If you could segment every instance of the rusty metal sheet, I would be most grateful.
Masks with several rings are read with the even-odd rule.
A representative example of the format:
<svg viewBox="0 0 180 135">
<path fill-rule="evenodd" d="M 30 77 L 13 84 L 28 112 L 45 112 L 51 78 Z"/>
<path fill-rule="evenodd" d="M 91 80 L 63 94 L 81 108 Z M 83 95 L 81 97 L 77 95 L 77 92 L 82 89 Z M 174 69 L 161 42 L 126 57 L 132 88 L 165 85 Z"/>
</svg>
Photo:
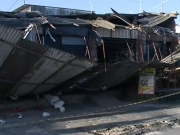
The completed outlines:
<svg viewBox="0 0 180 135">
<path fill-rule="evenodd" d="M 43 46 L 37 43 L 22 39 L 22 33 L 16 30 L 0 25 L 0 52 L 1 59 L 0 68 L 0 96 L 6 96 L 10 94 L 16 94 L 20 96 L 23 96 L 27 94 L 38 93 L 42 93 L 50 90 L 59 84 L 64 82 L 96 65 L 95 64 L 83 58 L 79 58 L 75 56 L 65 52 L 45 46 Z"/>
</svg>

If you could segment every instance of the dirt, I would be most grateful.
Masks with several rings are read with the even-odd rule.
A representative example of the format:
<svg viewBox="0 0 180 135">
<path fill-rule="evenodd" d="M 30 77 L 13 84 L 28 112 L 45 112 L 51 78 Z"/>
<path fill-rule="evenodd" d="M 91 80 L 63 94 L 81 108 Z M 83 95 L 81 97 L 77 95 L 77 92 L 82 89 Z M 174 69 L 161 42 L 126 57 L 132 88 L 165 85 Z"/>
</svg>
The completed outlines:
<svg viewBox="0 0 180 135">
<path fill-rule="evenodd" d="M 165 121 L 158 121 L 147 123 L 136 125 L 132 125 L 120 127 L 116 127 L 111 129 L 97 130 L 90 132 L 93 133 L 95 135 L 118 135 L 116 134 L 121 135 L 144 135 L 146 133 L 159 131 L 167 129 L 172 128 L 175 126 L 180 126 L 180 119 L 177 118 L 177 119 Z"/>
</svg>

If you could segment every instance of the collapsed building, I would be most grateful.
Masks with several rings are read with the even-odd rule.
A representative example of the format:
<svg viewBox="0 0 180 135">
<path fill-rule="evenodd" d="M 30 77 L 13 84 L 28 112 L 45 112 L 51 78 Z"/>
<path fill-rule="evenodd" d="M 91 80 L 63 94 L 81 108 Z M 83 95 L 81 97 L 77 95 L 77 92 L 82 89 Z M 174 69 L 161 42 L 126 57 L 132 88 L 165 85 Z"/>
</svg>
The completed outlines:
<svg viewBox="0 0 180 135">
<path fill-rule="evenodd" d="M 1 76 L 1 85 L 5 91 L 3 91 L 3 95 L 17 94 L 17 95 L 22 96 L 28 94 L 40 94 L 48 91 L 58 86 L 62 88 L 71 88 L 76 87 L 88 90 L 96 90 L 100 89 L 105 90 L 121 83 L 136 73 L 138 73 L 140 69 L 148 67 L 154 68 L 172 65 L 172 58 L 169 63 L 163 59 L 168 58 L 171 53 L 174 52 L 178 43 L 177 36 L 175 33 L 175 18 L 177 18 L 178 13 L 158 13 L 160 14 L 143 12 L 138 14 L 121 14 L 112 9 L 113 13 L 111 14 L 97 14 L 86 11 L 60 8 L 32 5 L 25 5 L 11 12 L 0 12 L 0 24 L 6 25 L 1 27 L 1 33 L 5 33 L 7 42 L 11 42 L 15 45 L 21 45 L 32 53 L 36 52 L 41 54 L 41 59 L 38 61 L 32 62 L 31 68 L 27 63 L 31 61 L 31 57 L 22 55 L 24 60 L 21 57 L 21 53 L 12 51 L 5 49 L 7 51 L 0 53 L 4 56 L 0 71 L 6 77 Z M 11 41 L 13 38 L 15 31 L 9 28 L 8 34 L 5 26 L 11 27 L 23 32 L 23 36 L 21 35 L 18 41 Z M 12 69 L 10 65 L 16 65 L 24 69 L 24 73 L 19 76 L 19 70 Z M 64 58 L 65 64 L 60 66 L 54 64 L 61 58 Z M 52 48 L 51 54 L 45 53 L 41 50 L 48 47 Z M 53 61 L 46 60 L 45 54 L 55 58 Z M 15 56 L 19 56 L 14 60 L 7 59 L 11 57 L 15 58 Z M 71 59 L 66 59 L 66 56 L 74 57 Z M 8 35 L 12 35 L 9 40 Z M 64 57 L 60 57 L 62 52 Z M 73 61 L 76 57 L 76 62 Z M 13 85 L 11 88 L 9 84 Z M 23 67 L 22 65 L 28 65 Z M 18 75 L 18 80 L 16 75 Z"/>
</svg>

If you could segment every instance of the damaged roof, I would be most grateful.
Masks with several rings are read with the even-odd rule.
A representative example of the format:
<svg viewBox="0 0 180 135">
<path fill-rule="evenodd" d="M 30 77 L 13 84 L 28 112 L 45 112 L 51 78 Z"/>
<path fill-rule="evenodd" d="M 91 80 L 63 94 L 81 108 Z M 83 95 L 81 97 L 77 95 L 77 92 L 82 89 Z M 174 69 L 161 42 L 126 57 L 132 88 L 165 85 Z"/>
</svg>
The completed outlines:
<svg viewBox="0 0 180 135">
<path fill-rule="evenodd" d="M 0 25 L 0 96 L 7 96 L 12 94 L 16 94 L 22 96 L 28 94 L 38 94 L 43 93 L 48 91 L 67 80 L 83 72 L 96 65 L 96 64 L 89 61 L 84 58 L 79 58 L 75 56 L 65 52 L 45 46 L 40 45 L 40 44 L 23 39 L 23 35 L 22 32 L 6 26 Z"/>
<path fill-rule="evenodd" d="M 82 14 L 81 13 L 75 14 L 61 14 L 56 11 L 58 13 L 48 14 L 43 10 L 47 10 L 49 9 L 44 9 L 45 7 L 55 9 L 52 11 L 60 9 L 65 9 L 67 8 L 63 8 L 44 6 L 34 5 L 26 4 L 28 5 L 24 5 L 13 11 L 13 12 L 18 13 L 27 7 L 31 7 L 32 8 L 25 13 L 31 12 L 29 13 L 36 12 L 40 12 L 44 15 L 50 15 L 51 17 L 68 18 L 75 19 L 80 18 L 86 20 L 95 20 L 100 17 L 105 20 L 116 19 L 118 18 L 113 15 L 116 15 L 121 18 L 121 20 L 128 23 L 129 24 L 133 24 L 134 19 L 135 19 L 141 24 L 145 26 L 147 26 L 151 27 L 156 26 L 167 20 L 171 18 L 176 18 L 178 14 L 179 13 L 150 13 L 143 11 L 142 13 L 136 14 L 125 14 L 119 13 L 113 9 L 111 7 L 111 9 L 113 12 L 113 14 L 96 14 L 93 12 L 87 11 Z M 77 10 L 80 11 L 82 10 Z"/>
<path fill-rule="evenodd" d="M 57 7 L 46 6 L 38 5 L 26 4 L 24 5 L 23 5 L 13 11 L 14 12 L 18 13 L 19 12 L 23 12 L 26 8 L 26 11 L 30 12 L 33 11 L 39 11 L 39 9 L 41 13 L 45 15 L 63 15 L 78 14 L 82 14 L 91 13 L 91 11 L 83 10 L 75 9 L 71 9 L 67 8 Z"/>
<path fill-rule="evenodd" d="M 94 73 L 91 72 L 91 74 L 87 74 L 86 78 L 84 78 L 77 83 L 73 85 L 72 86 L 83 89 L 84 90 L 90 91 L 101 90 L 106 90 L 118 85 L 119 84 L 123 83 L 125 81 L 130 78 L 137 73 L 142 69 L 149 67 L 159 68 L 160 67 L 166 67 L 171 65 L 163 62 L 155 61 L 143 63 L 131 61 L 121 61 L 119 62 L 107 67 L 107 72 L 104 71 L 104 69 L 98 70 L 100 69 L 94 71 Z M 75 83 L 77 80 L 76 81 L 73 77 L 72 79 Z"/>
<path fill-rule="evenodd" d="M 176 13 L 169 13 L 167 14 L 152 15 L 138 20 L 137 21 L 141 23 L 145 26 L 147 26 L 151 27 L 156 26 L 162 23 L 163 22 L 164 22 L 171 18 L 176 18 L 178 14 Z"/>
<path fill-rule="evenodd" d="M 178 47 L 176 51 L 173 52 L 173 53 L 161 60 L 161 64 L 162 63 L 174 64 L 180 61 L 180 45 L 177 45 L 177 47 Z"/>
<path fill-rule="evenodd" d="M 103 20 L 102 18 L 98 18 L 95 20 L 86 20 L 79 18 L 73 19 L 69 18 L 65 18 L 50 16 L 45 16 L 38 12 L 32 12 L 22 13 L 0 12 L 0 23 L 7 26 L 16 27 L 27 27 L 30 23 L 34 23 L 37 25 L 41 25 L 49 23 L 51 24 L 60 25 L 73 25 L 77 26 L 82 25 L 92 25 L 96 27 L 102 27 L 108 29 L 114 29 L 115 27 L 115 25 L 114 24 L 109 22 L 110 21 Z"/>
</svg>

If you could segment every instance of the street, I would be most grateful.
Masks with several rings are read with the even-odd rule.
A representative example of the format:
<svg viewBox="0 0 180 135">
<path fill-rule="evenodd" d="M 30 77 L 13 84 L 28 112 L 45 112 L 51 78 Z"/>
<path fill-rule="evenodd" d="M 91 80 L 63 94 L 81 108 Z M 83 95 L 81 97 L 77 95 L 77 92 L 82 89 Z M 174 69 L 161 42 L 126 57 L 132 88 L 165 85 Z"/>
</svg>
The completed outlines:
<svg viewBox="0 0 180 135">
<path fill-rule="evenodd" d="M 118 132 L 114 132 L 114 128 L 121 128 L 128 125 L 137 125 L 143 123 L 152 122 L 165 119 L 173 119 L 177 117 L 180 117 L 179 112 L 180 114 L 180 108 L 178 104 L 165 104 L 167 105 L 161 104 L 142 104 L 123 108 L 119 108 L 112 110 L 105 111 L 100 113 L 88 114 L 76 116 L 72 116 L 75 112 L 67 108 L 67 112 L 64 114 L 59 113 L 57 110 L 51 109 L 45 110 L 50 112 L 51 116 L 47 118 L 42 118 L 42 111 L 28 111 L 23 113 L 23 119 L 19 119 L 15 117 L 10 119 L 6 119 L 6 125 L 0 125 L 0 135 L 19 135 L 20 133 L 23 135 L 87 135 L 93 135 L 96 133 L 104 134 L 108 132 L 113 134 Z M 90 106 L 82 106 L 78 108 L 80 112 L 93 110 L 100 109 L 100 106 L 96 107 Z M 169 133 L 173 132 L 173 135 L 177 134 L 180 129 L 176 129 L 172 130 L 169 130 L 166 132 L 163 131 L 162 133 Z M 66 117 L 71 116 L 70 119 Z"/>
</svg>

